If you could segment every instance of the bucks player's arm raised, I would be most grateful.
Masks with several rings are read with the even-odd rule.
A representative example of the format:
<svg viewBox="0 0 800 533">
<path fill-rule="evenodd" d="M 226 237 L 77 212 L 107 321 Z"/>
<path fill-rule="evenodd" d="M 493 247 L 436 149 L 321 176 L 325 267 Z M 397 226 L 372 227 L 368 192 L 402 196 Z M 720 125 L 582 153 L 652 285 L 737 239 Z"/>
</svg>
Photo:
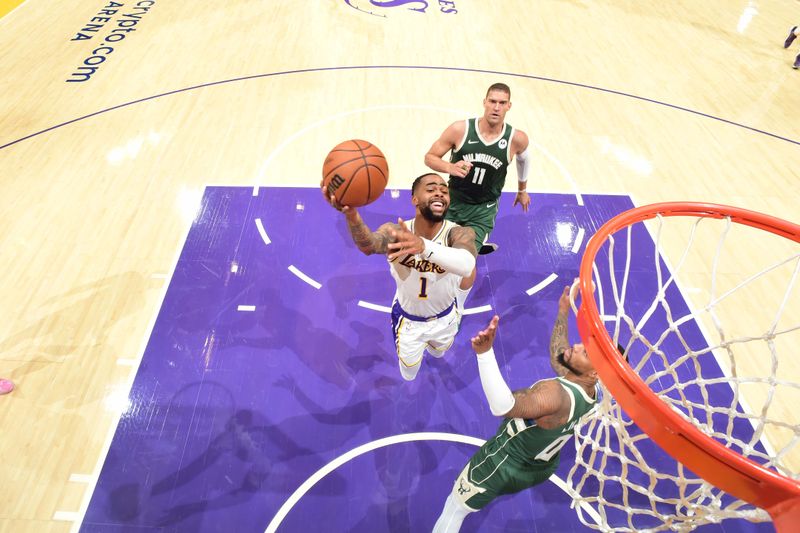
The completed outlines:
<svg viewBox="0 0 800 533">
<path fill-rule="evenodd" d="M 565 376 L 570 370 L 559 362 L 559 355 L 564 353 L 570 346 L 567 329 L 569 306 L 569 288 L 564 288 L 558 304 L 558 312 L 555 324 L 552 331 L 549 346 L 550 364 L 558 376 Z"/>
<path fill-rule="evenodd" d="M 501 375 L 492 347 L 500 317 L 495 316 L 487 327 L 472 338 L 472 345 L 478 357 L 479 372 L 483 388 L 493 414 L 507 418 L 535 419 L 538 426 L 549 429 L 562 425 L 569 417 L 570 400 L 569 395 L 560 384 L 553 380 L 539 381 L 532 387 L 511 392 Z M 566 288 L 559 301 L 559 311 L 551 338 L 551 348 L 563 346 L 562 350 L 569 346 L 567 338 L 567 316 L 569 304 Z M 557 357 L 551 357 L 551 365 L 561 377 L 567 373 L 567 369 L 558 364 Z"/>
</svg>

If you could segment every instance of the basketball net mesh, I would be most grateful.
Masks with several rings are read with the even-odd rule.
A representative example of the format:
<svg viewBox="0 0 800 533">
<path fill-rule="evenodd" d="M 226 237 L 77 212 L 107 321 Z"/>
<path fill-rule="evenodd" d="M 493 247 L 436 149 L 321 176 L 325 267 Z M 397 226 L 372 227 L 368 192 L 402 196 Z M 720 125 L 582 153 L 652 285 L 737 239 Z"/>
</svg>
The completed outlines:
<svg viewBox="0 0 800 533">
<path fill-rule="evenodd" d="M 787 361 L 800 368 L 796 347 L 800 345 L 800 314 L 790 310 L 800 305 L 797 283 L 800 255 L 797 244 L 767 232 L 731 223 L 731 218 L 657 217 L 649 222 L 633 224 L 612 234 L 596 256 L 593 266 L 594 296 L 610 338 L 625 350 L 631 366 L 664 403 L 707 435 L 731 449 L 787 477 L 797 478 L 800 432 L 799 409 L 781 406 L 800 406 L 799 380 L 788 371 Z M 576 430 L 576 460 L 567 478 L 580 520 L 591 528 L 607 531 L 685 531 L 732 517 L 758 522 L 771 520 L 766 512 L 719 490 L 676 462 L 644 433 L 606 392 Z M 742 239 L 756 239 L 756 253 L 767 257 L 755 257 L 752 247 L 743 252 Z M 667 265 L 663 258 L 681 257 L 675 265 Z"/>
</svg>

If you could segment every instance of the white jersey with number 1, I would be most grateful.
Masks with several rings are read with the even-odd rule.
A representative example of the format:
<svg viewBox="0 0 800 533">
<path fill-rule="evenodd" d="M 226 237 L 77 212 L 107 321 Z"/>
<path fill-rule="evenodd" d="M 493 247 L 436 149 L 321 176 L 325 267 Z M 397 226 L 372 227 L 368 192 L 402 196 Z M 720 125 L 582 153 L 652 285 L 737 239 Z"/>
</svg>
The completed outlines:
<svg viewBox="0 0 800 533">
<path fill-rule="evenodd" d="M 438 265 L 422 258 L 418 255 L 410 254 L 403 257 L 399 257 L 390 262 L 390 270 L 397 283 L 397 289 L 395 298 L 406 313 L 425 318 L 434 316 L 446 309 L 453 303 L 462 278 L 456 274 L 448 272 Z M 458 225 L 451 221 L 445 220 L 440 230 L 431 241 L 447 246 L 450 231 Z M 405 222 L 410 230 L 414 232 L 414 220 Z"/>
</svg>

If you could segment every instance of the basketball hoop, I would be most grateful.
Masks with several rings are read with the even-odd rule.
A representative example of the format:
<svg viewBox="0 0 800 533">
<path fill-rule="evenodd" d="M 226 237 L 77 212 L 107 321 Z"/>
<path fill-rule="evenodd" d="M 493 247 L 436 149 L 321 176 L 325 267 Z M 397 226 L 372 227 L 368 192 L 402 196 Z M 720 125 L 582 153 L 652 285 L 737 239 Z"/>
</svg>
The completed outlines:
<svg viewBox="0 0 800 533">
<path fill-rule="evenodd" d="M 600 505 L 600 514 L 606 516 L 603 505 L 629 514 L 623 527 L 605 524 L 602 529 L 636 531 L 637 512 L 672 523 L 683 522 L 687 528 L 736 516 L 763 522 L 765 515 L 744 502 L 767 511 L 779 533 L 794 532 L 800 523 L 800 485 L 796 469 L 783 463 L 800 439 L 798 424 L 774 419 L 772 401 L 784 391 L 800 389 L 798 383 L 778 373 L 780 358 L 777 338 L 798 334 L 800 321 L 795 315 L 792 327 L 777 327 L 786 319 L 784 307 L 792 303 L 800 264 L 800 250 L 791 242 L 800 243 L 800 226 L 774 217 L 725 205 L 680 202 L 654 204 L 629 210 L 606 222 L 588 242 L 580 267 L 581 303 L 576 317 L 580 335 L 603 384 L 614 398 L 604 398 L 604 414 L 613 418 L 610 422 L 584 421 L 584 442 L 575 439 L 579 457 L 569 476 L 577 499 Z M 790 252 L 730 290 L 720 290 L 723 278 L 730 277 L 723 261 L 733 252 L 725 244 L 733 227 L 762 236 L 776 235 Z M 739 310 L 740 314 L 774 313 L 774 323 L 761 335 L 730 334 L 721 310 L 737 291 L 752 290 L 757 279 L 782 273 L 791 268 L 781 287 L 787 292 L 776 302 L 777 310 L 763 310 L 761 302 Z M 679 310 L 668 300 L 681 301 L 684 290 L 678 286 L 678 275 L 694 276 L 685 259 L 705 224 L 723 226 L 715 246 L 697 246 L 713 257 L 706 274 L 710 275 L 709 298 L 699 309 Z M 640 250 L 631 251 L 635 225 L 639 236 L 649 235 L 656 246 L 640 255 L 652 254 L 653 263 L 646 267 L 654 286 L 652 302 L 632 311 L 631 299 L 642 295 L 628 285 L 636 262 Z M 662 256 L 664 222 L 669 217 L 671 224 L 692 224 L 688 243 L 676 268 L 662 276 L 666 261 Z M 662 474 L 642 461 L 643 454 L 636 447 L 648 437 L 679 463 L 671 474 Z M 753 345 L 770 353 L 771 371 L 758 376 L 743 376 L 738 349 L 752 350 Z M 585 469 L 601 492 L 613 481 L 620 484 L 614 496 L 627 499 L 623 504 L 615 504 L 602 495 L 581 496 L 579 491 L 588 481 L 575 470 Z M 703 323 L 712 323 L 719 341 L 704 347 L 690 338 L 695 325 L 703 333 Z M 741 407 L 752 387 L 765 391 L 766 402 L 754 413 Z M 790 443 L 773 451 L 767 434 L 771 431 L 794 432 Z M 677 496 L 673 499 L 648 496 L 666 478 L 675 485 Z M 718 359 L 727 357 L 728 372 L 708 378 L 709 355 Z M 626 509 L 630 495 L 650 498 L 650 502 L 637 511 Z M 618 461 L 620 474 L 607 472 L 605 453 Z M 629 365 L 618 353 L 617 344 L 623 342 L 632 358 Z M 626 250 L 615 249 L 614 234 L 625 234 Z M 626 478 L 634 470 L 645 480 L 637 484 Z M 736 436 L 737 427 L 745 427 L 746 437 Z M 652 326 L 656 315 L 666 326 Z M 597 266 L 607 257 L 608 269 Z M 668 341 L 678 347 L 675 351 L 666 348 Z M 647 435 L 637 435 L 636 425 Z M 625 250 L 624 267 L 619 264 Z M 684 217 L 682 223 L 670 217 Z M 767 244 L 772 250 L 783 247 Z M 756 295 L 768 292 L 757 288 Z M 655 224 L 656 235 L 649 234 Z M 609 432 L 617 436 L 608 441 Z M 616 309 L 604 312 L 612 304 Z"/>
</svg>

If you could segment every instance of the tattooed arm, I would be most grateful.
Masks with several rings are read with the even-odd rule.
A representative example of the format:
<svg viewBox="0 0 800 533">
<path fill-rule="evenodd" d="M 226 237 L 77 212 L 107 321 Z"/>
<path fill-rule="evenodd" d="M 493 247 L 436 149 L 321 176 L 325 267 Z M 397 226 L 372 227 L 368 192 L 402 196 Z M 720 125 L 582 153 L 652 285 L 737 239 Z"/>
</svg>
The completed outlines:
<svg viewBox="0 0 800 533">
<path fill-rule="evenodd" d="M 569 416 L 570 402 L 569 395 L 557 381 L 552 379 L 538 382 L 529 388 L 513 391 L 515 402 L 511 410 L 504 415 L 507 418 L 513 418 L 534 419 L 538 425 L 545 429 L 551 429 L 565 423 Z"/>
<path fill-rule="evenodd" d="M 471 344 L 477 355 L 479 376 L 492 413 L 497 417 L 533 419 L 544 428 L 549 429 L 562 425 L 568 418 L 571 402 L 568 394 L 556 380 L 543 380 L 526 389 L 519 390 L 512 393 L 501 374 L 493 349 L 493 345 L 500 317 L 494 316 L 487 327 L 472 337 Z"/>
<path fill-rule="evenodd" d="M 360 251 L 366 255 L 377 254 L 387 254 L 389 251 L 388 244 L 394 241 L 390 231 L 396 226 L 393 224 L 383 224 L 377 231 L 372 232 L 363 220 L 356 209 L 351 207 L 343 207 L 342 212 L 344 213 L 351 236 Z"/>
<path fill-rule="evenodd" d="M 569 286 L 564 289 L 558 303 L 558 312 L 555 324 L 552 331 L 549 345 L 550 357 L 550 362 L 552 367 L 558 376 L 565 376 L 569 370 L 558 361 L 558 356 L 569 348 L 569 342 L 567 334 L 568 322 L 569 300 L 569 292 L 570 288 Z"/>
<path fill-rule="evenodd" d="M 475 233 L 473 228 L 457 226 L 452 229 L 449 234 L 449 247 L 458 248 L 467 250 L 473 257 L 477 257 L 477 253 L 474 242 L 475 242 Z"/>
</svg>

